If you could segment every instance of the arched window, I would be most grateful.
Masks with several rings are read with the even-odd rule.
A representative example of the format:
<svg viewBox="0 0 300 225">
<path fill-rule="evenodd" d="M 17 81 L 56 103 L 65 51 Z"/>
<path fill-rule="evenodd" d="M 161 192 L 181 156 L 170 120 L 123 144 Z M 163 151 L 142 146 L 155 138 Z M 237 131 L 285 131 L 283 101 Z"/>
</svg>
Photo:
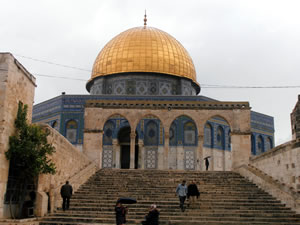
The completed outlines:
<svg viewBox="0 0 300 225">
<path fill-rule="evenodd" d="M 75 120 L 71 120 L 67 122 L 66 127 L 66 138 L 72 143 L 76 143 L 77 141 L 77 130 L 78 126 L 76 121 Z"/>
<path fill-rule="evenodd" d="M 158 126 L 156 122 L 152 120 L 150 120 L 146 125 L 145 129 L 145 133 L 144 140 L 145 145 L 158 145 Z"/>
<path fill-rule="evenodd" d="M 210 123 L 206 123 L 205 125 L 204 132 L 204 144 L 207 148 L 208 147 L 212 148 L 213 146 L 213 129 Z"/>
<path fill-rule="evenodd" d="M 191 121 L 184 123 L 184 145 L 194 145 L 198 144 L 196 142 L 196 128 L 195 124 Z"/>
<path fill-rule="evenodd" d="M 273 145 L 272 140 L 269 136 L 266 141 L 266 151 L 267 151 L 273 148 Z"/>
<path fill-rule="evenodd" d="M 104 127 L 103 132 L 104 130 L 103 139 L 103 144 L 106 145 L 112 145 L 113 134 L 115 126 L 113 121 L 109 120 L 105 123 Z"/>
<path fill-rule="evenodd" d="M 260 154 L 264 152 L 265 150 L 264 145 L 264 141 L 262 136 L 260 134 L 257 140 L 257 154 Z"/>
<path fill-rule="evenodd" d="M 251 151 L 252 155 L 256 155 L 256 144 L 255 137 L 252 133 L 251 136 Z"/>
<path fill-rule="evenodd" d="M 217 148 L 224 149 L 225 149 L 225 140 L 224 129 L 220 126 L 218 126 L 217 131 Z"/>
</svg>

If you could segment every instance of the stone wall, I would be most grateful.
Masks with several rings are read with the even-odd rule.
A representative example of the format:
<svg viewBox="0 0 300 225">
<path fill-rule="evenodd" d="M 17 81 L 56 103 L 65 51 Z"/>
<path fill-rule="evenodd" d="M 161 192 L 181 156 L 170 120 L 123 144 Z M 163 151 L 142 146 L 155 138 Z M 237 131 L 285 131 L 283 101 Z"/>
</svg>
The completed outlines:
<svg viewBox="0 0 300 225">
<path fill-rule="evenodd" d="M 276 147 L 269 151 L 258 156 L 251 158 L 250 163 L 257 168 L 270 176 L 275 180 L 295 191 L 300 193 L 300 139 L 296 140 L 291 141 Z"/>
<path fill-rule="evenodd" d="M 32 109 L 34 98 L 35 82 L 35 78 L 9 53 L 0 53 L 0 218 L 6 217 L 4 207 L 4 197 L 6 190 L 6 186 L 8 178 L 9 163 L 6 159 L 4 153 L 8 150 L 8 146 L 9 136 L 13 135 L 14 129 L 14 123 L 17 113 L 19 100 L 20 101 L 28 105 L 28 120 L 30 123 L 32 116 Z"/>
<path fill-rule="evenodd" d="M 215 167 L 219 169 L 232 170 L 233 167 L 237 167 L 248 162 L 251 150 L 250 129 L 250 108 L 246 107 L 239 109 L 216 109 L 215 103 L 211 108 L 203 109 L 162 109 L 153 107 L 154 109 L 132 108 L 131 110 L 130 105 L 137 106 L 136 102 L 127 101 L 127 108 L 90 107 L 87 105 L 85 109 L 85 124 L 83 152 L 91 159 L 95 159 L 98 166 L 102 169 L 103 130 L 105 122 L 114 115 L 119 115 L 127 120 L 131 130 L 135 131 L 137 126 L 142 119 L 150 115 L 160 120 L 164 131 L 165 141 L 164 146 L 159 147 L 158 156 L 158 169 L 185 169 L 184 163 L 186 163 L 187 150 L 190 158 L 194 153 L 195 170 L 201 170 L 201 162 L 203 166 L 203 140 L 205 123 L 211 118 L 217 116 L 223 118 L 231 128 L 231 152 L 220 153 L 216 149 Z M 194 121 L 198 131 L 198 142 L 196 147 L 175 147 L 169 146 L 169 131 L 172 123 L 176 118 L 185 115 Z M 221 161 L 225 161 L 229 160 L 227 165 Z M 118 101 L 114 104 L 118 107 Z M 168 104 L 168 101 L 163 104 Z M 134 160 L 134 155 L 131 156 Z M 146 168 L 142 166 L 141 168 Z"/>
<path fill-rule="evenodd" d="M 96 172 L 96 165 L 85 155 L 78 149 L 71 144 L 67 139 L 54 129 L 49 126 L 50 125 L 41 124 L 44 128 L 49 129 L 51 133 L 48 138 L 49 143 L 51 143 L 55 147 L 56 151 L 51 157 L 56 166 L 56 174 L 52 175 L 41 175 L 39 179 L 37 201 L 37 208 L 36 216 L 44 216 L 48 212 L 47 208 L 48 204 L 48 195 L 50 198 L 50 205 L 52 213 L 57 207 L 61 207 L 61 202 L 60 189 L 63 184 L 68 180 L 73 187 L 73 190 L 76 191 L 80 185 L 87 181 L 88 178 Z"/>
<path fill-rule="evenodd" d="M 294 140 L 296 139 L 300 139 L 300 95 L 298 95 L 298 101 L 295 106 L 291 114 L 291 120 L 292 132 L 292 136 Z"/>
<path fill-rule="evenodd" d="M 297 213 L 299 214 L 300 212 L 300 194 L 291 189 L 287 186 L 275 180 L 270 176 L 252 165 L 243 165 L 235 169 L 235 171 L 242 175 L 262 189 L 281 201 L 282 202 L 288 207 L 289 207 Z"/>
</svg>

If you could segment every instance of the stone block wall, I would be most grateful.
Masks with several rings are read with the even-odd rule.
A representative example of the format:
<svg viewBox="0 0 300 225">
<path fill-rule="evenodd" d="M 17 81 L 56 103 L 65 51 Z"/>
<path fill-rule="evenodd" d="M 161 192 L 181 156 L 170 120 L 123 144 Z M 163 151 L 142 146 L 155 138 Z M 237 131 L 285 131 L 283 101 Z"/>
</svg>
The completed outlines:
<svg viewBox="0 0 300 225">
<path fill-rule="evenodd" d="M 291 120 L 292 132 L 292 136 L 294 140 L 296 139 L 300 139 L 300 95 L 298 95 L 298 101 L 295 106 L 291 114 Z"/>
<path fill-rule="evenodd" d="M 38 211 L 36 212 L 37 216 L 43 216 L 47 213 L 48 195 L 50 198 L 49 202 L 50 202 L 51 211 L 54 211 L 57 207 L 61 207 L 61 203 L 60 190 L 61 186 L 68 180 L 73 187 L 73 190 L 76 191 L 80 185 L 87 181 L 88 178 L 96 172 L 96 165 L 84 154 L 77 148 L 70 143 L 67 139 L 54 129 L 49 126 L 50 125 L 41 124 L 45 129 L 49 129 L 51 133 L 48 138 L 49 143 L 51 143 L 55 147 L 56 151 L 51 157 L 52 160 L 55 164 L 56 168 L 56 174 L 52 175 L 41 175 L 39 179 L 37 201 L 37 207 Z"/>
<path fill-rule="evenodd" d="M 12 54 L 8 53 L 0 53 L 0 218 L 6 217 L 4 207 L 4 197 L 6 190 L 6 186 L 8 178 L 9 163 L 6 159 L 4 153 L 8 150 L 9 138 L 14 132 L 14 123 L 17 113 L 19 100 L 20 101 L 28 105 L 28 120 L 30 123 L 32 116 L 32 109 L 34 98 L 35 82 L 35 78 L 14 58 Z"/>
<path fill-rule="evenodd" d="M 269 151 L 258 156 L 250 158 L 250 164 L 262 171 L 273 178 L 273 179 L 295 191 L 296 192 L 300 192 L 300 141 L 294 140 L 291 141 L 276 147 Z"/>
</svg>

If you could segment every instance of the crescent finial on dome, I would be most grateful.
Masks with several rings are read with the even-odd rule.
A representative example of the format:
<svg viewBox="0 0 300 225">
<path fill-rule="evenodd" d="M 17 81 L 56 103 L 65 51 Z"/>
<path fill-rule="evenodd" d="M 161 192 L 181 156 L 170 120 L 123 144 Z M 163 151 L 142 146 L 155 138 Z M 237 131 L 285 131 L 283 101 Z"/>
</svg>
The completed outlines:
<svg viewBox="0 0 300 225">
<path fill-rule="evenodd" d="M 146 28 L 147 22 L 147 18 L 146 11 L 145 9 L 144 22 L 144 28 Z"/>
</svg>

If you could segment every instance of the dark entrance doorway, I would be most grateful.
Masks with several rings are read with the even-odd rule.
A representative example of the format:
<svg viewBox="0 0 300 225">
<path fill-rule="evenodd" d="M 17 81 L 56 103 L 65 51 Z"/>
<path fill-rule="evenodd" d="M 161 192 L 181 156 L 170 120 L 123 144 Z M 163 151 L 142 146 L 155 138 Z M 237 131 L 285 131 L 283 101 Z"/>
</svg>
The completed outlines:
<svg viewBox="0 0 300 225">
<path fill-rule="evenodd" d="M 130 167 L 130 137 L 131 129 L 128 125 L 128 127 L 121 128 L 118 134 L 118 138 L 120 146 L 120 165 L 121 169 L 129 169 Z M 138 137 L 136 134 L 135 143 L 135 159 L 134 168 L 137 169 L 138 167 L 138 151 L 139 153 L 138 144 Z"/>
</svg>

